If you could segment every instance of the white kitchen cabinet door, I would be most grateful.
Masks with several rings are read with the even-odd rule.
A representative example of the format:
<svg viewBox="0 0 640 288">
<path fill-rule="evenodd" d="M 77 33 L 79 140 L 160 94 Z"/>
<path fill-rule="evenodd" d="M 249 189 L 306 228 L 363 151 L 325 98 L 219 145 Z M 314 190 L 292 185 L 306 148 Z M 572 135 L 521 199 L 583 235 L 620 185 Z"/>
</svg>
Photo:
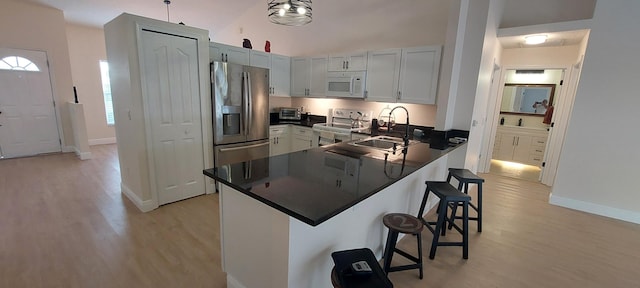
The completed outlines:
<svg viewBox="0 0 640 288">
<path fill-rule="evenodd" d="M 271 55 L 268 53 L 260 51 L 252 50 L 250 50 L 250 61 L 249 65 L 254 67 L 258 67 L 268 69 L 272 68 L 271 67 Z"/>
<path fill-rule="evenodd" d="M 327 56 L 319 56 L 317 57 L 311 57 L 309 61 L 310 68 L 309 81 L 309 87 L 308 96 L 315 97 L 326 97 L 326 92 L 327 60 Z"/>
<path fill-rule="evenodd" d="M 167 34 L 143 30 L 141 34 L 143 51 L 141 72 L 146 93 L 143 98 L 148 108 L 147 116 L 151 130 L 151 145 L 153 153 L 153 166 L 158 194 L 158 206 L 203 194 L 205 190 L 204 181 L 201 172 L 204 166 L 204 154 L 200 105 L 198 47 L 196 39 L 172 36 Z"/>
<path fill-rule="evenodd" d="M 336 55 L 330 55 L 328 58 L 328 66 L 327 70 L 332 72 L 355 71 L 363 71 L 367 70 L 367 52 L 363 52 L 359 53 L 348 54 Z"/>
<path fill-rule="evenodd" d="M 305 57 L 296 57 L 291 59 L 291 97 L 306 97 L 308 94 L 310 73 L 311 71 L 309 65 L 310 59 Z"/>
<path fill-rule="evenodd" d="M 271 54 L 270 84 L 271 83 L 270 95 L 275 96 L 290 96 L 291 78 L 291 62 L 290 57 L 275 54 Z"/>
<path fill-rule="evenodd" d="M 291 149 L 291 136 L 289 132 L 289 125 L 279 125 L 270 127 L 270 132 L 269 136 L 270 140 L 270 156 L 274 156 L 289 153 Z"/>
<path fill-rule="evenodd" d="M 441 46 L 426 46 L 424 47 L 419 47 L 403 49 L 402 51 L 399 86 L 399 93 L 398 102 L 406 103 L 425 104 L 435 105 L 440 65 L 441 50 Z"/>
<path fill-rule="evenodd" d="M 387 49 L 389 50 L 374 51 L 368 52 L 368 58 L 366 80 L 366 87 L 365 98 L 367 101 L 394 102 L 397 100 L 402 50 L 400 49 Z"/>
<path fill-rule="evenodd" d="M 298 126 L 293 126 L 291 134 L 292 134 L 291 151 L 293 152 L 312 148 L 314 143 L 313 139 L 313 130 L 310 128 Z"/>
<path fill-rule="evenodd" d="M 210 61 L 226 62 L 231 63 L 243 65 L 249 65 L 250 61 L 250 50 L 242 47 L 238 47 L 219 43 L 211 42 L 209 46 L 210 56 Z"/>
</svg>

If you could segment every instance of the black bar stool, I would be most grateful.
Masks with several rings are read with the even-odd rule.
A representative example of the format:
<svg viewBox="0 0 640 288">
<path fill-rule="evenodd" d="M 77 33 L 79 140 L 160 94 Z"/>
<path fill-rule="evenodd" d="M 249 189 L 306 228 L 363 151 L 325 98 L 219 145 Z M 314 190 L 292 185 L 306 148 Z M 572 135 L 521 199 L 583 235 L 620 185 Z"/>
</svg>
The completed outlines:
<svg viewBox="0 0 640 288">
<path fill-rule="evenodd" d="M 470 196 L 458 190 L 448 182 L 432 181 L 426 181 L 425 184 L 427 185 L 423 199 L 420 207 L 418 216 L 421 221 L 433 234 L 433 238 L 429 258 L 434 260 L 437 246 L 462 246 L 463 250 L 463 258 L 468 260 L 468 205 L 470 201 Z M 428 197 L 430 192 L 440 199 L 438 206 L 438 216 L 437 221 L 430 222 L 422 218 Z M 439 242 L 440 235 L 445 235 L 447 223 L 450 223 L 451 227 L 456 229 L 462 236 L 462 242 Z M 461 205 L 463 208 L 463 214 L 460 218 L 463 225 L 461 229 L 454 221 L 456 219 L 448 219 L 447 214 L 447 209 L 450 205 Z"/>
<path fill-rule="evenodd" d="M 331 283 L 334 288 L 368 287 L 393 288 L 393 285 L 379 264 L 372 251 L 367 248 L 359 248 L 350 250 L 336 251 L 331 254 L 335 264 L 331 272 Z M 366 264 L 372 271 L 364 273 L 363 272 L 354 270 L 354 263 L 359 267 L 366 267 L 360 262 L 366 262 Z"/>
<path fill-rule="evenodd" d="M 446 181 L 450 183 L 452 177 L 458 181 L 458 190 L 462 191 L 463 193 L 468 194 L 468 190 L 469 184 L 477 184 L 477 206 L 470 202 L 469 201 L 469 205 L 477 212 L 477 217 L 469 217 L 469 220 L 477 221 L 477 231 L 482 233 L 482 184 L 484 181 L 484 179 L 477 176 L 477 175 L 466 169 L 449 168 L 449 173 Z M 453 206 L 452 212 L 450 220 L 456 219 L 460 219 L 460 217 L 456 215 L 457 206 Z M 450 223 L 449 228 L 450 230 L 452 227 Z"/>
<path fill-rule="evenodd" d="M 400 213 L 392 213 L 384 216 L 383 221 L 384 224 L 389 230 L 385 247 L 385 251 L 383 256 L 384 260 L 383 268 L 386 274 L 390 272 L 401 271 L 411 269 L 419 269 L 419 278 L 423 279 L 422 251 L 421 234 L 424 227 L 423 223 L 417 218 L 411 215 Z M 396 248 L 396 244 L 399 233 L 417 235 L 418 257 L 411 255 L 406 252 Z M 414 262 L 416 264 L 413 264 L 391 267 L 391 263 L 394 252 L 397 253 Z"/>
</svg>

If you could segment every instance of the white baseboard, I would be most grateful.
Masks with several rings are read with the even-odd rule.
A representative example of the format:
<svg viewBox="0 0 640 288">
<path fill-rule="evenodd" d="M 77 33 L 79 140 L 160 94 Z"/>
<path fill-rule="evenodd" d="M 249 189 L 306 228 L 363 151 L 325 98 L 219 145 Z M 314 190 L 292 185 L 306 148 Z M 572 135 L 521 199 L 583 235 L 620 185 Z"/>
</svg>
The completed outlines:
<svg viewBox="0 0 640 288">
<path fill-rule="evenodd" d="M 555 205 L 567 208 L 585 212 L 598 215 L 616 219 L 634 223 L 640 224 L 640 213 L 633 211 L 625 210 L 606 206 L 577 200 L 573 199 L 556 196 L 555 197 L 552 193 L 549 198 L 549 203 Z"/>
<path fill-rule="evenodd" d="M 89 139 L 89 144 L 90 146 L 97 145 L 109 144 L 113 144 L 117 143 L 116 139 L 115 137 L 112 137 L 108 138 L 103 138 L 93 139 Z"/>
<path fill-rule="evenodd" d="M 227 288 L 247 288 L 244 286 L 238 281 L 230 275 L 227 274 Z"/>
<path fill-rule="evenodd" d="M 125 185 L 121 181 L 121 190 L 124 195 L 135 204 L 137 208 L 143 212 L 148 212 L 157 208 L 157 207 L 158 206 L 153 204 L 152 200 L 147 200 L 143 201 Z"/>
<path fill-rule="evenodd" d="M 81 152 L 75 148 L 73 149 L 76 151 L 74 151 L 76 155 L 77 155 L 79 159 L 84 160 L 92 159 L 92 153 L 90 152 Z"/>
</svg>

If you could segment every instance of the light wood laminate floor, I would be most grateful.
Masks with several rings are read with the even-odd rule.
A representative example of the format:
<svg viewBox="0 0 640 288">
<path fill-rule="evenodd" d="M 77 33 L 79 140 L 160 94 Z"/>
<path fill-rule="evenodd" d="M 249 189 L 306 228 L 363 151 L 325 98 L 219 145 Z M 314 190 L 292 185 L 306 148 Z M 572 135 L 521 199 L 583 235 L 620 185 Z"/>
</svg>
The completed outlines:
<svg viewBox="0 0 640 288">
<path fill-rule="evenodd" d="M 120 176 L 115 145 L 91 146 L 94 159 L 81 161 L 72 154 L 59 154 L 0 161 L 0 287 L 225 287 L 225 275 L 220 269 L 218 198 L 216 194 L 197 197 L 163 206 L 149 213 L 141 213 L 120 191 Z M 460 247 L 439 247 L 434 260 L 425 259 L 425 277 L 421 281 L 416 270 L 390 273 L 390 278 L 396 287 L 640 287 L 640 274 L 636 271 L 640 265 L 640 226 L 633 224 L 553 206 L 547 203 L 550 189 L 542 184 L 491 174 L 481 174 L 486 180 L 484 191 L 485 218 L 482 233 L 475 232 L 475 223 L 471 221 L 470 254 L 469 260 L 462 260 Z M 415 237 L 407 236 L 398 246 L 415 253 Z M 423 239 L 424 255 L 428 255 L 432 234 L 425 230 Z M 395 256 L 394 265 L 403 263 L 401 256 Z M 458 237 L 449 232 L 448 237 Z"/>
</svg>

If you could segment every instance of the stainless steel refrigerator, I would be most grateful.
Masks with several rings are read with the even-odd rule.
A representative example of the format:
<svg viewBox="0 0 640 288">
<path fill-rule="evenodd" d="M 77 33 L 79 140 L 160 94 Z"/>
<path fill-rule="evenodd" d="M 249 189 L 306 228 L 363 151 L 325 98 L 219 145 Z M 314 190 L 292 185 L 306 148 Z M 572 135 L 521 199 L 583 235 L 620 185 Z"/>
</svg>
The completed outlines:
<svg viewBox="0 0 640 288">
<path fill-rule="evenodd" d="M 251 182 L 268 176 L 269 138 L 269 73 L 268 69 L 218 62 L 211 62 L 211 69 L 214 141 L 214 166 L 221 168 L 234 183 Z"/>
</svg>

